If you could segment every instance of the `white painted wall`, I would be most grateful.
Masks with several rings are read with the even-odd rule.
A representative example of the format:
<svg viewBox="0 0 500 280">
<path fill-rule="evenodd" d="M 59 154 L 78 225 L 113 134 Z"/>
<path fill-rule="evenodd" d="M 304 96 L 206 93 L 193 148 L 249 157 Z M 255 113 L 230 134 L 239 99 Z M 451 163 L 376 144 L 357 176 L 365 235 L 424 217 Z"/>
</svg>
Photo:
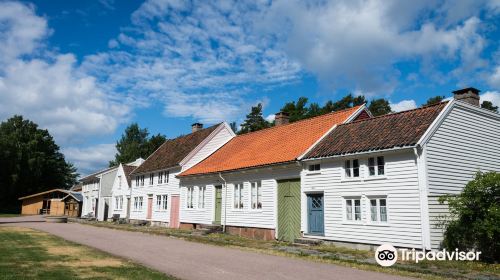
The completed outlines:
<svg viewBox="0 0 500 280">
<path fill-rule="evenodd" d="M 96 201 L 98 199 L 99 193 L 99 184 L 100 184 L 98 179 L 95 180 L 90 182 L 87 182 L 83 183 L 82 188 L 83 201 L 82 204 L 82 211 L 81 215 L 84 216 L 90 214 L 94 217 L 94 212 L 92 208 L 92 201 Z"/>
<path fill-rule="evenodd" d="M 120 215 L 120 218 L 126 218 L 127 212 L 127 198 L 129 198 L 131 190 L 126 177 L 122 164 L 120 164 L 112 187 L 111 208 L 109 217 L 111 218 L 114 214 Z M 121 197 L 123 198 L 123 204 L 122 209 L 118 209 L 116 203 L 116 198 Z"/>
<path fill-rule="evenodd" d="M 301 229 L 306 235 L 308 230 L 307 217 L 307 192 L 324 192 L 324 206 L 325 234 L 319 238 L 336 241 L 379 245 L 385 243 L 389 243 L 395 246 L 421 248 L 422 240 L 418 178 L 416 159 L 412 150 L 404 150 L 404 151 L 368 154 L 344 158 L 344 157 L 328 159 L 321 161 L 321 172 L 308 172 L 307 164 L 316 162 L 306 162 L 301 176 L 302 186 L 302 206 Z M 376 224 L 370 221 L 370 213 L 369 198 L 374 196 L 387 196 L 387 202 L 388 222 Z M 346 221 L 345 216 L 345 210 L 344 197 L 361 197 L 362 220 L 358 222 Z M 367 157 L 383 155 L 386 163 L 385 170 L 385 176 L 368 178 Z M 360 159 L 360 179 L 344 180 L 344 160 L 355 158 Z"/>
<path fill-rule="evenodd" d="M 179 194 L 179 181 L 175 176 L 180 173 L 181 167 L 177 167 L 169 170 L 168 183 L 158 184 L 158 177 L 159 171 L 154 173 L 154 178 L 152 186 L 149 183 L 149 173 L 145 174 L 144 186 L 137 186 L 134 178 L 132 181 L 131 204 L 130 219 L 142 220 L 146 220 L 148 205 L 148 197 L 153 196 L 152 215 L 151 221 L 155 221 L 168 223 L 170 220 L 170 214 L 171 196 L 174 194 Z M 158 210 L 156 206 L 157 200 L 157 195 L 167 195 L 167 210 Z M 143 197 L 143 205 L 142 209 L 134 209 L 134 197 Z"/>
<path fill-rule="evenodd" d="M 280 165 L 272 167 L 251 169 L 246 171 L 239 171 L 228 173 L 224 173 L 223 176 L 227 183 L 227 200 L 226 197 L 226 188 L 222 189 L 223 202 L 221 223 L 231 226 L 251 227 L 272 229 L 276 229 L 277 205 L 277 180 L 295 178 L 299 178 L 301 167 L 295 163 L 291 165 Z M 181 200 L 180 222 L 187 223 L 212 224 L 215 216 L 214 201 L 215 203 L 215 185 L 223 185 L 224 181 L 217 176 L 209 176 L 202 178 L 199 177 L 194 179 L 186 178 L 181 179 Z M 260 181 L 262 188 L 262 209 L 251 209 L 250 202 L 250 182 Z M 245 203 L 243 209 L 235 209 L 233 205 L 234 191 L 234 183 L 244 183 L 243 198 Z M 206 207 L 203 209 L 198 209 L 198 196 L 199 186 L 207 186 L 207 196 Z M 190 209 L 186 208 L 187 202 L 187 187 L 194 186 L 194 208 Z"/>
<path fill-rule="evenodd" d="M 442 229 L 438 228 L 439 217 L 448 214 L 447 207 L 436 202 L 440 195 L 447 194 L 459 194 L 468 182 L 473 179 L 476 171 L 500 171 L 500 115 L 460 102 L 456 102 L 449 113 L 445 117 L 440 125 L 424 146 L 426 153 L 427 174 L 431 245 L 433 249 L 439 249 L 442 238 Z"/>
</svg>

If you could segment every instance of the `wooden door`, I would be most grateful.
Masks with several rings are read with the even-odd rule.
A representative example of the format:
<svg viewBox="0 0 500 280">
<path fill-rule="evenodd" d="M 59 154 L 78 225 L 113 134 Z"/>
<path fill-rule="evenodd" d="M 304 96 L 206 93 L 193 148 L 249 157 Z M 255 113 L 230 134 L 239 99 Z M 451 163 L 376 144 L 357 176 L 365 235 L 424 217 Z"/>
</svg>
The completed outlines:
<svg viewBox="0 0 500 280">
<path fill-rule="evenodd" d="M 323 194 L 310 194 L 307 196 L 308 206 L 308 233 L 316 235 L 324 235 L 324 198 Z"/>
<path fill-rule="evenodd" d="M 148 199 L 147 214 L 146 219 L 151 219 L 152 217 L 152 211 L 153 201 L 153 197 L 151 196 L 152 197 L 148 197 Z"/>
<path fill-rule="evenodd" d="M 278 239 L 289 242 L 293 242 L 295 239 L 300 237 L 301 207 L 301 200 L 300 196 L 301 192 L 300 183 L 300 179 L 292 179 L 279 181 L 278 182 Z"/>
<path fill-rule="evenodd" d="M 222 186 L 215 186 L 215 205 L 214 209 L 215 213 L 214 218 L 214 224 L 220 225 L 221 223 L 222 203 Z"/>
<path fill-rule="evenodd" d="M 179 228 L 179 215 L 180 199 L 178 195 L 173 195 L 171 196 L 170 211 L 170 222 L 169 226 L 172 228 Z"/>
</svg>

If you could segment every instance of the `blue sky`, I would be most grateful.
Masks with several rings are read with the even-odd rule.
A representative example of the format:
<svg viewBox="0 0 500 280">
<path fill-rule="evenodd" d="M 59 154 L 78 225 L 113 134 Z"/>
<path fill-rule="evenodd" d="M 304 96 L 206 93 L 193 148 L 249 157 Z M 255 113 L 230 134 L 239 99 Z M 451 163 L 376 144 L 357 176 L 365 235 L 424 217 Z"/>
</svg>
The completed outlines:
<svg viewBox="0 0 500 280">
<path fill-rule="evenodd" d="M 500 104 L 500 75 L 499 26 L 500 4 L 499 0 L 467 1 L 212 1 L 178 1 L 171 0 L 131 1 L 72 1 L 53 0 L 49 1 L 0 1 L 0 120 L 5 120 L 15 114 L 22 114 L 50 131 L 69 160 L 75 163 L 81 173 L 85 174 L 105 166 L 115 153 L 114 144 L 129 123 L 137 122 L 154 134 L 160 133 L 173 137 L 190 132 L 190 123 L 201 122 L 208 125 L 222 121 L 241 123 L 252 104 L 263 102 L 265 117 L 272 116 L 286 102 L 305 95 L 312 102 L 323 103 L 330 99 L 337 99 L 349 93 L 366 95 L 368 99 L 381 97 L 388 98 L 396 111 L 414 108 L 431 96 L 440 95 L 451 96 L 451 90 L 473 85 L 482 90 L 482 99 Z"/>
</svg>

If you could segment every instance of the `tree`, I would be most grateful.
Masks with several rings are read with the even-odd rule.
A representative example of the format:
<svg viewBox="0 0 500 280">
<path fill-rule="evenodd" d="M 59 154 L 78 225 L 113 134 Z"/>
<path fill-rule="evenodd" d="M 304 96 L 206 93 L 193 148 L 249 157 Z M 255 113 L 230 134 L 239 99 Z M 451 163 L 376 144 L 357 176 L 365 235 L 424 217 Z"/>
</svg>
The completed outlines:
<svg viewBox="0 0 500 280">
<path fill-rule="evenodd" d="M 293 122 L 306 118 L 308 113 L 308 110 L 306 106 L 308 101 L 308 98 L 304 97 L 300 97 L 297 101 L 297 102 L 294 101 L 286 103 L 281 109 L 282 112 L 284 112 L 288 113 L 290 122 Z"/>
<path fill-rule="evenodd" d="M 448 202 L 450 217 L 442 220 L 442 225 L 445 229 L 443 244 L 445 248 L 451 251 L 457 248 L 461 251 L 477 250 L 482 252 L 481 259 L 487 262 L 494 262 L 500 260 L 500 173 L 496 172 L 492 172 L 484 173 L 478 172 L 473 180 L 466 185 L 462 193 L 456 196 L 447 195 L 440 198 L 440 203 Z"/>
<path fill-rule="evenodd" d="M 158 134 L 148 139 L 149 131 L 145 128 L 141 129 L 137 123 L 133 123 L 126 128 L 120 139 L 116 144 L 117 153 L 115 155 L 115 159 L 109 162 L 109 167 L 115 166 L 121 163 L 125 163 L 133 161 L 140 157 L 145 159 L 166 141 L 166 136 Z"/>
<path fill-rule="evenodd" d="M 498 113 L 498 106 L 494 106 L 492 102 L 488 101 L 483 101 L 481 105 L 481 109 L 482 108 L 493 111 L 494 112 Z"/>
<path fill-rule="evenodd" d="M 387 114 L 392 112 L 389 102 L 385 99 L 381 98 L 379 99 L 375 99 L 371 101 L 369 106 L 368 108 L 374 116 L 379 116 Z"/>
<path fill-rule="evenodd" d="M 253 106 L 250 113 L 246 115 L 246 119 L 242 125 L 240 131 L 237 133 L 242 134 L 260 130 L 265 128 L 270 127 L 270 123 L 263 118 L 262 113 L 262 105 L 260 102 L 257 106 Z"/>
<path fill-rule="evenodd" d="M 445 98 L 445 96 L 436 96 L 429 98 L 423 106 L 426 106 L 436 104 L 442 102 Z"/>
<path fill-rule="evenodd" d="M 55 188 L 68 188 L 75 184 L 77 176 L 76 169 L 71 163 L 67 162 L 59 147 L 47 130 L 39 129 L 37 124 L 31 121 L 23 119 L 23 117 L 17 115 L 0 124 L 0 188 L 1 192 L 0 199 L 0 211 L 5 212 L 18 212 L 20 208 L 18 198 L 27 195 Z"/>
<path fill-rule="evenodd" d="M 238 133 L 238 130 L 236 122 L 232 122 L 228 124 L 230 125 L 230 127 L 234 133 Z"/>
</svg>

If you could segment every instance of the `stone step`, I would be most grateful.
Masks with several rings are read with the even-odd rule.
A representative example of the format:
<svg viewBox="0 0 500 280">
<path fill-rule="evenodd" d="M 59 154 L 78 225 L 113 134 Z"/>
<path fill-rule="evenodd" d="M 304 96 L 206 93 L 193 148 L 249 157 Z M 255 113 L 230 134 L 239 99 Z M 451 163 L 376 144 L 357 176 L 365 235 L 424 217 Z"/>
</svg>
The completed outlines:
<svg viewBox="0 0 500 280">
<path fill-rule="evenodd" d="M 323 241 L 319 239 L 310 238 L 302 237 L 303 238 L 298 238 L 294 240 L 294 244 L 305 245 L 319 245 L 323 243 Z"/>
</svg>

